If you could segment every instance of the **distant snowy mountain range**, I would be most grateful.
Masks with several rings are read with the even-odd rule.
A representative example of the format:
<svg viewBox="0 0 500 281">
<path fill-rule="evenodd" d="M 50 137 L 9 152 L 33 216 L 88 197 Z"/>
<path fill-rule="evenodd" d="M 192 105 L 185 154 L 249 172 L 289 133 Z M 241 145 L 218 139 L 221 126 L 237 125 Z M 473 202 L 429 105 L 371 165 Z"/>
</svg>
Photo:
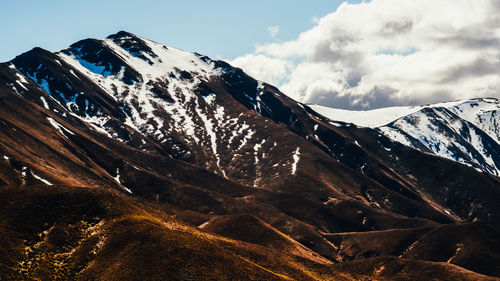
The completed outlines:
<svg viewBox="0 0 500 281">
<path fill-rule="evenodd" d="M 363 111 L 353 111 L 326 107 L 318 105 L 308 105 L 319 113 L 333 120 L 353 123 L 358 126 L 375 128 L 393 140 L 414 148 L 463 163 L 485 171 L 494 175 L 500 175 L 500 100 L 493 98 L 480 98 L 474 99 L 411 107 L 392 107 Z"/>
</svg>

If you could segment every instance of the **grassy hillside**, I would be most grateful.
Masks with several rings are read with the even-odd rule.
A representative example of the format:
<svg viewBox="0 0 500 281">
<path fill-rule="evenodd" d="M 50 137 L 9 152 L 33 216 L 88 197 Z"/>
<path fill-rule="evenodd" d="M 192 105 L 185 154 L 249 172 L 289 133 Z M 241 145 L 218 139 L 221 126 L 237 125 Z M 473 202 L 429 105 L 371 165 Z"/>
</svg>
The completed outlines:
<svg viewBox="0 0 500 281">
<path fill-rule="evenodd" d="M 115 192 L 98 189 L 60 186 L 32 186 L 28 187 L 5 187 L 0 190 L 0 228 L 2 235 L 0 241 L 0 279 L 5 280 L 152 280 L 322 280 L 353 280 L 351 275 L 333 273 L 327 266 L 305 261 L 300 258 L 283 254 L 269 248 L 206 233 L 176 220 L 167 214 L 136 202 Z"/>
</svg>

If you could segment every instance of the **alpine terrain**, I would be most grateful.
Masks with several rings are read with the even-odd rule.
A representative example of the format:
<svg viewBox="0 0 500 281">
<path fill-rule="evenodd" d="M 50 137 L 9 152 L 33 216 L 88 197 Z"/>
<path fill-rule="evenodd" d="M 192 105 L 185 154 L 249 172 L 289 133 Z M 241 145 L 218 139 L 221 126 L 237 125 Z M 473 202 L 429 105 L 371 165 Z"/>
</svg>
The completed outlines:
<svg viewBox="0 0 500 281">
<path fill-rule="evenodd" d="M 298 103 L 270 84 L 258 81 L 228 63 L 163 45 L 122 31 L 101 40 L 84 39 L 55 54 L 37 47 L 0 66 L 0 280 L 411 280 L 500 280 L 500 153 L 499 100 L 488 98 L 425 106 L 354 113 Z"/>
<path fill-rule="evenodd" d="M 431 153 L 460 162 L 497 176 L 500 176 L 500 100 L 493 98 L 477 98 L 479 99 L 466 100 L 414 107 L 392 107 L 366 111 L 353 111 L 334 109 L 318 105 L 309 105 L 315 110 L 334 120 L 341 120 L 354 123 L 360 126 L 375 128 L 393 140 L 422 151 Z"/>
</svg>

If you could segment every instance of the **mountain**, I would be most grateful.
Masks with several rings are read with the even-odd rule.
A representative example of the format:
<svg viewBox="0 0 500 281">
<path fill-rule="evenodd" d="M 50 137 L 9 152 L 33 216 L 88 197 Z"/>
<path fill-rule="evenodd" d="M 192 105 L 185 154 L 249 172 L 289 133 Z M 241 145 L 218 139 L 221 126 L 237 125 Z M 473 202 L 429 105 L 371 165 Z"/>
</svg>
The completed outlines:
<svg viewBox="0 0 500 281">
<path fill-rule="evenodd" d="M 424 152 L 432 153 L 445 158 L 451 159 L 497 176 L 500 176 L 500 100 L 493 98 L 479 98 L 475 99 L 412 107 L 393 107 L 364 111 L 353 111 L 334 109 L 317 105 L 311 105 L 311 108 L 333 120 L 338 120 L 350 122 L 360 126 L 375 128 L 393 140 Z"/>
<path fill-rule="evenodd" d="M 57 53 L 36 48 L 0 65 L 0 185 L 3 203 L 1 228 L 4 235 L 1 245 L 0 275 L 7 279 L 125 279 L 148 275 L 152 279 L 205 279 L 209 280 L 240 279 L 354 280 L 379 279 L 427 280 L 433 278 L 448 280 L 493 280 L 500 275 L 498 241 L 500 178 L 445 158 L 395 142 L 377 130 L 331 120 L 317 113 L 313 107 L 294 101 L 271 85 L 256 80 L 225 62 L 170 47 L 122 31 L 101 40 L 84 39 Z"/>
</svg>

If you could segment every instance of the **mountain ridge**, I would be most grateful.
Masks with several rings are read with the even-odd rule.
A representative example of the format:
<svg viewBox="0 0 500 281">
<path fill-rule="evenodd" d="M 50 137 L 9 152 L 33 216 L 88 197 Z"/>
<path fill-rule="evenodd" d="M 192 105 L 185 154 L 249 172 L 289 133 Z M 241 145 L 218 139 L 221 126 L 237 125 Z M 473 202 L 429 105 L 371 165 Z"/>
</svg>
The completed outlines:
<svg viewBox="0 0 500 281">
<path fill-rule="evenodd" d="M 344 120 L 348 118 L 358 125 L 377 129 L 392 139 L 414 148 L 460 162 L 495 175 L 500 176 L 500 159 L 498 153 L 500 146 L 500 101 L 495 98 L 478 98 L 472 99 L 410 107 L 391 107 L 366 111 L 352 111 L 332 109 L 316 105 L 310 106 L 333 120 Z"/>
<path fill-rule="evenodd" d="M 377 242 L 378 248 L 360 243 L 358 253 L 341 246 L 353 242 L 352 234 L 362 232 L 381 242 L 378 231 L 395 230 L 396 236 L 404 237 L 399 228 L 418 233 L 424 229 L 426 233 L 449 223 L 465 230 L 471 222 L 473 229 L 495 228 L 498 217 L 499 179 L 458 163 L 416 150 L 393 141 L 377 131 L 327 119 L 307 105 L 294 101 L 271 85 L 256 80 L 226 63 L 158 44 L 126 32 L 119 32 L 102 40 L 85 39 L 60 52 L 53 53 L 39 49 L 28 52 L 0 66 L 0 154 L 4 156 L 0 171 L 1 186 L 89 186 L 118 192 L 158 212 L 170 214 L 193 226 L 225 236 L 277 250 L 284 246 L 292 257 L 299 253 L 306 264 L 316 264 L 316 257 L 337 263 L 398 252 Z M 467 250 L 456 265 L 484 274 L 499 276 L 497 267 L 498 253 L 495 249 L 489 258 Z M 417 234 L 401 240 L 399 247 L 407 248 L 419 238 Z M 447 245 L 446 252 L 454 254 L 458 245 Z M 458 244 L 468 237 L 464 234 L 455 238 Z M 245 232 L 253 229 L 256 237 L 244 236 Z M 450 258 L 446 254 L 435 262 L 445 262 Z M 485 233 L 482 241 L 496 241 Z M 429 260 L 426 250 L 417 254 Z M 423 244 L 441 240 L 440 235 Z M 492 266 L 488 269 L 471 260 Z M 451 172 L 459 173 L 457 177 L 447 177 Z M 332 239 L 331 232 L 339 235 Z M 288 275 L 285 268 L 280 274 Z"/>
</svg>

